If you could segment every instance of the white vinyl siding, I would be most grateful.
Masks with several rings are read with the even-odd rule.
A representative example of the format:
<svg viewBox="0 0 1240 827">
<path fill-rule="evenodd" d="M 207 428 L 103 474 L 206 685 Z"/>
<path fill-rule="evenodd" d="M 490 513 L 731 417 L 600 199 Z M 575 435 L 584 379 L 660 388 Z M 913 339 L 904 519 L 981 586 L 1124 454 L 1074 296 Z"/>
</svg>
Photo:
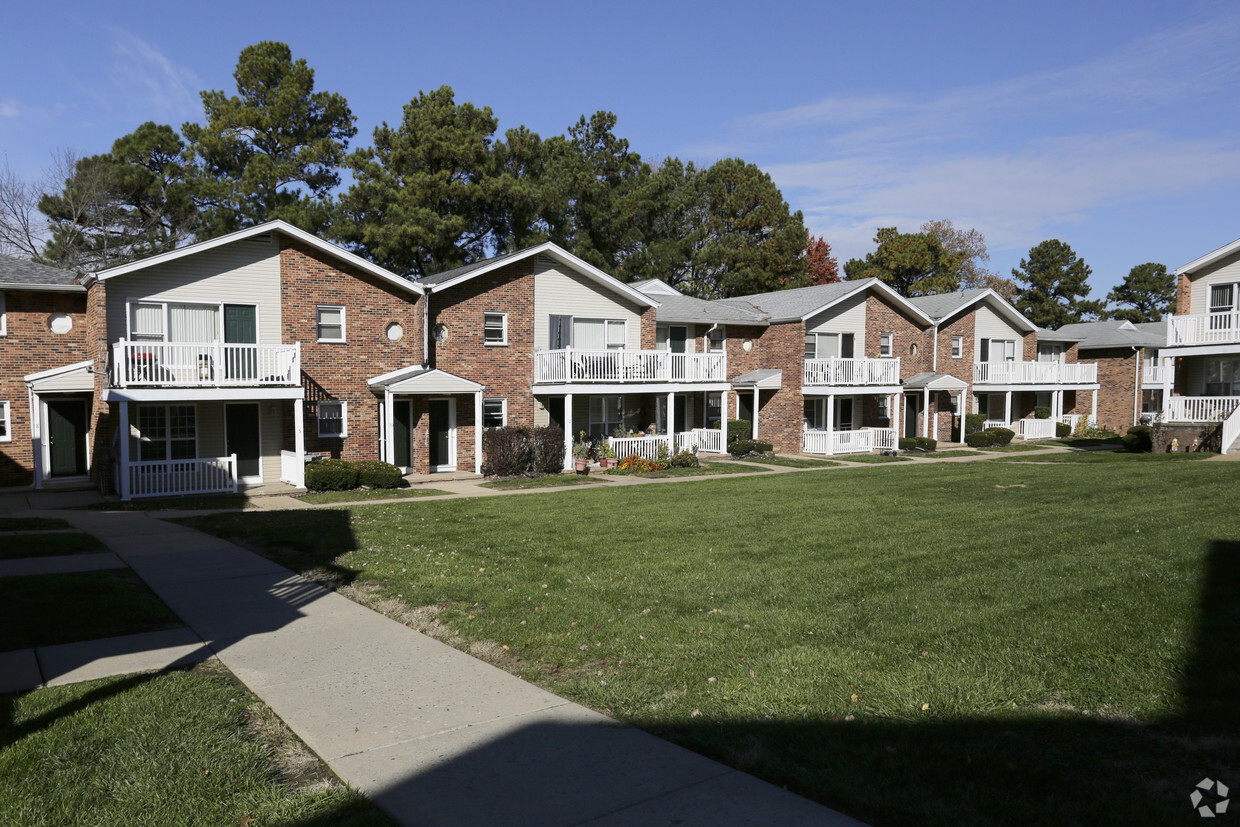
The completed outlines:
<svg viewBox="0 0 1240 827">
<path fill-rule="evenodd" d="M 347 423 L 347 402 L 341 401 L 320 401 L 317 406 L 318 437 L 323 438 L 344 438 L 348 436 Z"/>
<path fill-rule="evenodd" d="M 982 304 L 977 307 L 975 315 L 975 352 L 978 356 L 977 360 L 981 361 L 981 349 L 980 344 L 983 339 L 993 339 L 1012 340 L 1022 344 L 1024 333 L 988 306 Z M 1019 361 L 1023 359 L 1022 348 L 1018 343 L 1015 359 Z"/>
<path fill-rule="evenodd" d="M 1240 281 L 1240 253 L 1236 253 L 1211 266 L 1203 273 L 1191 276 L 1190 288 L 1191 287 L 1189 312 L 1196 314 L 1210 312 L 1211 292 L 1211 286 L 1218 284 L 1236 283 Z"/>
<path fill-rule="evenodd" d="M 0 442 L 10 442 L 12 438 L 11 413 L 10 403 L 7 401 L 0 401 Z"/>
<path fill-rule="evenodd" d="M 128 305 L 133 300 L 213 305 L 232 304 L 257 305 L 257 341 L 268 343 L 282 342 L 279 251 L 276 243 L 266 238 L 244 240 L 107 280 L 108 339 L 112 342 L 125 337 L 129 328 Z"/>
<path fill-rule="evenodd" d="M 336 305 L 318 305 L 316 309 L 317 341 L 327 343 L 341 343 L 346 341 L 346 312 L 344 306 Z"/>
<path fill-rule="evenodd" d="M 534 345 L 536 350 L 544 350 L 549 348 L 549 319 L 553 314 L 586 319 L 612 319 L 625 321 L 625 348 L 638 349 L 641 345 L 640 313 L 643 308 L 625 299 L 619 294 L 561 265 L 549 257 L 540 255 L 534 269 Z"/>
<path fill-rule="evenodd" d="M 262 478 L 267 481 L 279 480 L 281 473 L 281 459 L 280 452 L 283 441 L 284 427 L 283 414 L 292 403 L 290 401 L 263 401 L 259 404 L 260 416 L 260 438 Z M 197 414 L 198 457 L 225 457 L 225 403 L 217 401 L 196 403 Z"/>
<path fill-rule="evenodd" d="M 858 342 L 864 342 L 866 330 L 866 290 L 860 295 L 851 297 L 835 305 L 824 312 L 812 317 L 806 321 L 806 333 L 828 332 L 843 333 L 854 333 Z"/>
</svg>

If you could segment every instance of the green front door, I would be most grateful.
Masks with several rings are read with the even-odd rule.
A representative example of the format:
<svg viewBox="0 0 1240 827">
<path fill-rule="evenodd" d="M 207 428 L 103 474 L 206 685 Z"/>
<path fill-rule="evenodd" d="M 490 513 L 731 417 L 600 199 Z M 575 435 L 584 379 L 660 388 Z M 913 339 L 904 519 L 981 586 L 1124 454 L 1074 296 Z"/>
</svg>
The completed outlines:
<svg viewBox="0 0 1240 827">
<path fill-rule="evenodd" d="M 410 400 L 395 400 L 394 405 L 393 434 L 394 464 L 404 467 L 412 466 L 411 446 L 412 406 Z"/>
<path fill-rule="evenodd" d="M 256 307 L 249 305 L 224 305 L 224 341 L 228 344 L 257 344 Z M 225 357 L 227 378 L 238 380 L 253 380 L 258 378 L 257 348 L 227 348 Z"/>
<path fill-rule="evenodd" d="M 87 474 L 86 451 L 86 437 L 88 417 L 86 400 L 78 399 L 47 401 L 48 438 L 50 461 L 49 474 L 54 477 L 79 476 Z"/>
<path fill-rule="evenodd" d="M 225 454 L 237 454 L 237 473 L 239 479 L 261 480 L 261 460 L 259 404 L 226 404 L 225 409 Z"/>
<path fill-rule="evenodd" d="M 683 327 L 674 326 L 669 328 L 668 338 L 669 348 L 670 352 L 682 354 L 686 352 L 687 328 Z"/>
<path fill-rule="evenodd" d="M 429 401 L 429 429 L 430 433 L 429 448 L 429 459 L 432 470 L 439 468 L 446 468 L 455 465 L 455 457 L 451 456 L 450 432 L 451 426 L 451 401 L 444 399 L 437 399 Z"/>
</svg>

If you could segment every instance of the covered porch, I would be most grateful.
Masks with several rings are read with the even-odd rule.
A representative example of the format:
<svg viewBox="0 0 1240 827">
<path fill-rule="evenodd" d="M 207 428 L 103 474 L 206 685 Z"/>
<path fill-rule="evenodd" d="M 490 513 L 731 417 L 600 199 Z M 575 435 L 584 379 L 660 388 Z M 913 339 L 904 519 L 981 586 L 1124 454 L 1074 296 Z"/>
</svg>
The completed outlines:
<svg viewBox="0 0 1240 827">
<path fill-rule="evenodd" d="M 975 389 L 975 412 L 986 416 L 984 428 L 1001 427 L 1015 431 L 1018 438 L 1027 440 L 1055 438 L 1057 424 L 1065 424 L 1074 430 L 1082 418 L 1091 423 L 1096 422 L 1098 390 L 1096 385 L 1091 388 L 1066 389 L 1056 386 L 1037 388 L 1006 388 L 1001 390 Z M 1050 408 L 1050 417 L 1045 419 L 1036 418 L 1035 413 L 1038 407 Z M 1083 395 L 1087 389 L 1090 393 L 1089 409 L 1086 413 Z"/>
<path fill-rule="evenodd" d="M 968 383 L 954 376 L 924 371 L 911 377 L 902 384 L 905 395 L 902 437 L 909 438 L 920 437 L 939 440 L 942 434 L 948 440 L 962 441 L 963 435 L 963 416 L 967 409 L 969 388 Z M 945 435 L 941 430 L 941 425 L 946 427 Z"/>
<path fill-rule="evenodd" d="M 379 455 L 384 461 L 400 467 L 403 473 L 423 475 L 471 471 L 481 475 L 484 414 L 484 385 L 441 370 L 415 366 L 368 379 L 370 390 L 380 397 L 380 436 Z"/>
<path fill-rule="evenodd" d="M 903 390 L 897 385 L 865 389 L 865 393 L 858 393 L 856 388 L 804 388 L 804 415 L 802 441 L 802 451 L 807 454 L 833 455 L 896 450 L 898 446 L 899 422 Z"/>
</svg>

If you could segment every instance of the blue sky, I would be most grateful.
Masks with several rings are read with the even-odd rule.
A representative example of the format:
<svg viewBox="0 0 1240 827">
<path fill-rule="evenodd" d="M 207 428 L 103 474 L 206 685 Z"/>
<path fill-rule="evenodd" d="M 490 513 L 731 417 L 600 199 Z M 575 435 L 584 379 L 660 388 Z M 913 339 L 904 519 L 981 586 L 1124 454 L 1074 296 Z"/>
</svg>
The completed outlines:
<svg viewBox="0 0 1240 827">
<path fill-rule="evenodd" d="M 344 94 L 359 121 L 354 146 L 366 145 L 375 124 L 400 120 L 401 106 L 420 91 L 450 84 L 459 100 L 492 107 L 503 129 L 523 123 L 545 136 L 560 133 L 581 114 L 609 108 L 619 116 L 618 132 L 650 161 L 673 155 L 702 164 L 737 155 L 768 170 L 814 233 L 825 235 L 842 261 L 871 250 L 875 228 L 892 225 L 911 231 L 927 219 L 944 218 L 985 232 L 995 269 L 1005 274 L 1040 240 L 1056 237 L 1068 242 L 1093 268 L 1094 296 L 1101 296 L 1135 264 L 1153 260 L 1175 267 L 1240 237 L 1240 48 L 1240 8 L 1224 2 L 995 4 L 653 3 L 371 3 L 351 8 L 339 3 L 100 4 L 63 2 L 9 9 L 0 65 L 0 159 L 21 175 L 36 176 L 59 146 L 96 154 L 147 119 L 179 125 L 202 117 L 198 90 L 236 90 L 231 75 L 242 47 L 264 39 L 284 40 L 316 70 L 317 87 Z"/>
</svg>

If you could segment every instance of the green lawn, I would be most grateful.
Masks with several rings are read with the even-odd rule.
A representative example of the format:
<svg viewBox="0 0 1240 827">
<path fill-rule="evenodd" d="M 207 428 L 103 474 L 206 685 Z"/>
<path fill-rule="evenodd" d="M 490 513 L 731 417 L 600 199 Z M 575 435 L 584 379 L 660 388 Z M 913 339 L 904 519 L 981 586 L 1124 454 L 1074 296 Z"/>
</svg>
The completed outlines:
<svg viewBox="0 0 1240 827">
<path fill-rule="evenodd" d="M 938 451 L 926 453 L 913 453 L 905 454 L 906 457 L 913 458 L 939 459 L 946 458 L 973 457 L 980 456 L 976 450 L 966 449 L 953 449 L 955 450 Z"/>
<path fill-rule="evenodd" d="M 81 573 L 0 578 L 0 651 L 63 643 L 170 628 L 180 625 L 180 621 L 146 586 L 131 569 L 121 569 Z"/>
<path fill-rule="evenodd" d="M 555 497 L 497 498 L 333 512 L 217 515 L 188 522 L 261 548 L 295 569 L 323 566 L 425 609 L 425 626 L 463 649 L 482 641 L 511 647 L 501 665 L 554 691 L 875 824 L 1166 823 L 1189 818 L 1186 795 L 1202 777 L 1235 778 L 1240 714 L 1240 512 L 1223 492 L 1240 487 L 1240 463 L 1136 462 L 1122 469 L 984 462 L 871 468 L 842 475 L 784 474 L 659 486 L 565 492 Z"/>
<path fill-rule="evenodd" d="M 977 449 L 989 453 L 1019 453 L 1031 451 L 1045 450 L 1059 445 L 1051 441 L 1037 443 L 1016 443 L 1000 446 L 990 446 Z"/>
<path fill-rule="evenodd" d="M 0 532 L 15 531 L 34 531 L 45 530 L 68 529 L 73 527 L 66 521 L 61 519 L 33 517 L 29 518 L 15 517 L 0 517 Z"/>
<path fill-rule="evenodd" d="M 480 484 L 480 487 L 501 490 L 519 490 L 595 484 L 603 482 L 596 477 L 563 474 L 529 478 L 521 478 L 499 479 Z"/>
<path fill-rule="evenodd" d="M 312 504 L 327 504 L 379 500 L 403 499 L 441 495 L 447 493 L 441 490 L 417 487 L 401 489 L 380 489 L 349 491 L 336 491 L 307 494 L 300 497 L 301 501 Z"/>
<path fill-rule="evenodd" d="M 1155 454 L 1151 453 L 1132 453 L 1120 451 L 1104 451 L 1068 452 L 1026 457 L 1011 457 L 998 460 L 1004 462 L 1046 463 L 1083 463 L 1087 464 L 1126 463 L 1156 463 L 1204 460 L 1217 455 L 1208 452 Z"/>
<path fill-rule="evenodd" d="M 79 532 L 24 535 L 20 534 L 6 536 L 0 539 L 0 559 L 14 559 L 31 557 L 54 556 L 107 551 L 105 546 L 90 534 Z"/>
<path fill-rule="evenodd" d="M 680 467 L 675 467 L 657 471 L 632 472 L 610 471 L 602 472 L 607 475 L 630 476 L 642 478 L 661 478 L 695 476 L 743 473 L 764 473 L 762 469 L 741 462 L 719 461 L 709 461 L 696 468 Z"/>
<path fill-rule="evenodd" d="M 770 455 L 759 458 L 746 457 L 740 460 L 741 462 L 754 463 L 759 463 L 763 465 L 782 467 L 801 468 L 834 467 L 839 465 L 837 461 L 827 460 Z"/>
<path fill-rule="evenodd" d="M 836 459 L 848 462 L 861 463 L 885 463 L 907 461 L 911 460 L 913 456 L 934 456 L 933 452 L 924 454 L 904 455 L 895 456 L 879 454 L 853 454 L 836 456 Z"/>
<path fill-rule="evenodd" d="M 227 674 L 212 674 L 208 664 L 193 671 L 132 675 L 0 697 L 0 778 L 4 778 L 0 806 L 0 823 L 16 825 L 128 824 L 201 825 L 391 824 L 359 793 L 344 787 L 255 697 Z"/>
<path fill-rule="evenodd" d="M 1048 441 L 1049 444 L 1056 444 L 1068 447 L 1079 448 L 1113 447 L 1118 448 L 1122 446 L 1122 439 L 1118 434 L 1113 436 L 1100 438 L 1094 437 L 1067 437 Z"/>
<path fill-rule="evenodd" d="M 221 495 L 190 496 L 159 498 L 144 498 L 127 501 L 110 501 L 78 507 L 87 510 L 120 511 L 176 510 L 246 510 L 259 508 L 246 496 L 225 494 Z"/>
</svg>

